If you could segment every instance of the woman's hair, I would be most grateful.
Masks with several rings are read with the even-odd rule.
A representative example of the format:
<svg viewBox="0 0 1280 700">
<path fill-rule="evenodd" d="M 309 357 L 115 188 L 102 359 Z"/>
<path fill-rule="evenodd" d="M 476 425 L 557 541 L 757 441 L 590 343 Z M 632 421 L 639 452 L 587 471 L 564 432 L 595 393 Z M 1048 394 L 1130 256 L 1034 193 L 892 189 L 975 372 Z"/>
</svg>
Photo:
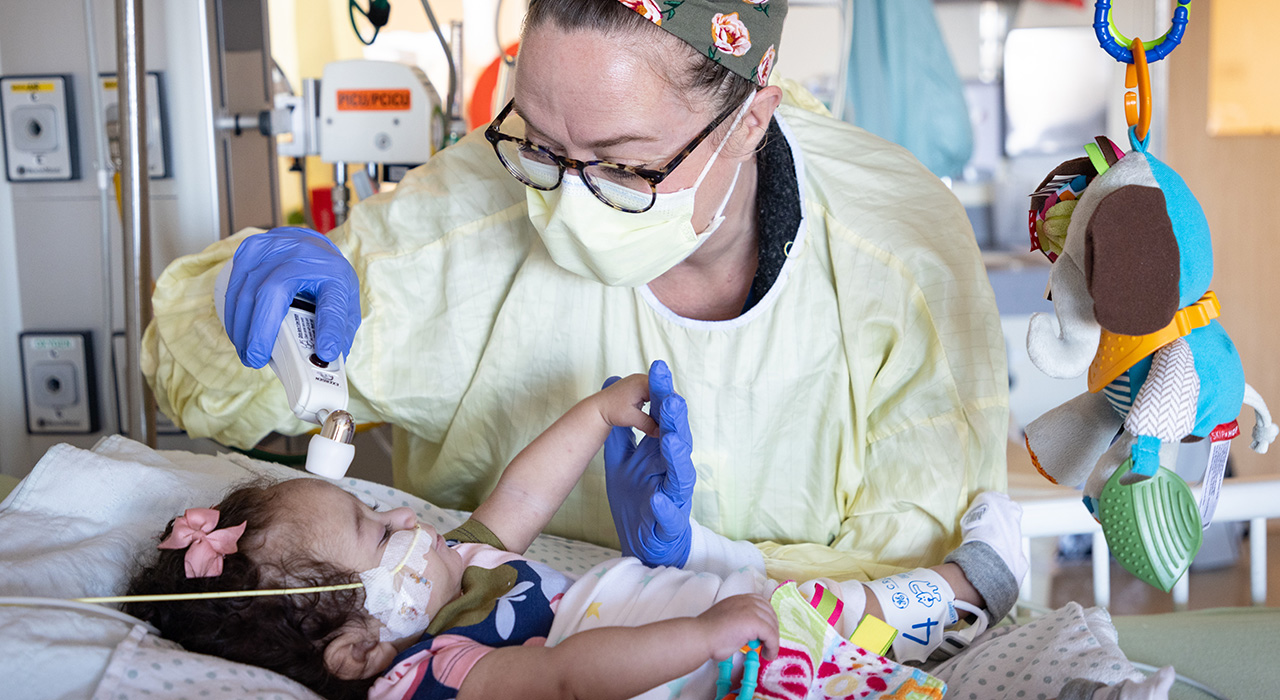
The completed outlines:
<svg viewBox="0 0 1280 700">
<path fill-rule="evenodd" d="M 684 49 L 685 66 L 683 71 L 673 71 L 669 78 L 682 95 L 704 95 L 710 102 L 713 112 L 718 114 L 744 102 L 757 88 L 753 82 L 731 71 L 657 26 L 617 0 L 532 0 L 524 20 L 524 33 L 549 22 L 565 30 L 593 30 L 601 33 L 630 35 L 652 32 L 651 36 L 661 38 L 660 47 L 665 50 L 676 43 Z M 662 57 L 663 63 L 671 58 L 664 53 Z M 666 71 L 658 71 L 658 75 L 666 75 Z"/>
<path fill-rule="evenodd" d="M 304 684 L 326 698 L 365 698 L 371 680 L 343 681 L 327 671 L 323 655 L 326 645 L 350 622 L 364 614 L 362 588 L 319 593 L 161 602 L 130 602 L 123 611 L 153 624 L 164 637 L 182 645 L 185 650 L 216 656 L 273 670 Z M 188 579 L 185 572 L 185 550 L 160 550 L 157 561 L 138 570 L 129 584 L 128 595 L 207 592 L 336 585 L 358 581 L 356 573 L 341 571 L 314 558 L 306 549 L 305 537 L 291 537 L 284 517 L 279 491 L 271 481 L 260 480 L 236 488 L 217 505 L 220 527 L 233 527 L 242 522 L 248 524 L 238 543 L 238 552 L 225 556 L 221 576 Z M 157 542 L 168 536 L 174 524 L 170 522 Z"/>
</svg>

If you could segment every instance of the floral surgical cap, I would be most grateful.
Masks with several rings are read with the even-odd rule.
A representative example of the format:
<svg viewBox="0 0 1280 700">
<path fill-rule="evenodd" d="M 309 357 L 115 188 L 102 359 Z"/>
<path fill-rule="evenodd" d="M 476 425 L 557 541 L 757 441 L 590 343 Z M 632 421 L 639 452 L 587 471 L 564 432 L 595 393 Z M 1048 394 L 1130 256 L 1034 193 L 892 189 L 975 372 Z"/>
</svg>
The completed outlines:
<svg viewBox="0 0 1280 700">
<path fill-rule="evenodd" d="M 781 36 L 783 23 L 787 10 L 787 0 L 618 0 L 623 4 L 731 71 L 761 86 L 765 85 L 776 61 L 776 49 Z"/>
</svg>

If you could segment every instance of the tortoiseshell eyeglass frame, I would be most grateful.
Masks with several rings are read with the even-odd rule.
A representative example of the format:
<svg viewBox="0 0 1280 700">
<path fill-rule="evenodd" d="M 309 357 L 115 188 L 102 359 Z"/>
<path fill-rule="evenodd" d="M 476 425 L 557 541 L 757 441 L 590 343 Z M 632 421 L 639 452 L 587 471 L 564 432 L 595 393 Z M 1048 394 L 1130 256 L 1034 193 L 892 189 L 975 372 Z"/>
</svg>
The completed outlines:
<svg viewBox="0 0 1280 700">
<path fill-rule="evenodd" d="M 561 156 L 544 147 L 522 138 L 503 133 L 499 130 L 502 123 L 514 108 L 514 100 L 510 100 L 486 129 L 485 134 L 499 160 L 515 178 L 527 186 L 548 192 L 559 186 L 567 169 L 572 169 L 582 173 L 586 167 L 601 166 L 621 170 L 642 178 L 649 184 L 651 191 L 650 202 L 642 209 L 629 209 L 618 205 L 608 199 L 593 183 L 591 178 L 582 178 L 588 187 L 599 200 L 614 209 L 629 213 L 641 213 L 651 208 L 656 200 L 656 186 L 666 178 L 726 119 L 740 108 L 736 105 L 729 108 L 718 116 L 690 142 L 663 166 L 656 169 L 620 164 L 605 160 L 582 161 Z M 504 158 L 498 148 L 501 141 L 511 141 L 523 148 L 539 152 L 557 165 L 559 171 L 556 183 L 549 187 L 541 186 L 528 180 Z"/>
</svg>

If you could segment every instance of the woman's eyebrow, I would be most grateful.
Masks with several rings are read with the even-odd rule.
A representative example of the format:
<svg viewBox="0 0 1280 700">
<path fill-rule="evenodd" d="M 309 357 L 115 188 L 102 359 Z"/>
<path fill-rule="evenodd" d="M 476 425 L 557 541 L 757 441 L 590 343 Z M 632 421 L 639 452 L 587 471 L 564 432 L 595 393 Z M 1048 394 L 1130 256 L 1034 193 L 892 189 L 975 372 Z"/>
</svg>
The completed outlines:
<svg viewBox="0 0 1280 700">
<path fill-rule="evenodd" d="M 660 137 L 652 135 L 642 136 L 631 134 L 620 134 L 615 136 L 597 139 L 582 145 L 586 148 L 593 151 L 605 149 L 628 143 L 655 143 L 661 141 Z M 526 137 L 532 132 L 537 135 L 545 134 L 521 112 L 518 103 L 513 103 L 512 110 L 524 121 L 526 130 Z M 545 139 L 529 139 L 539 145 L 548 146 L 562 146 L 562 144 L 548 142 L 544 143 Z"/>
<path fill-rule="evenodd" d="M 620 135 L 617 136 L 600 139 L 584 144 L 587 148 L 593 151 L 597 151 L 613 147 L 627 143 L 653 143 L 659 141 L 658 137 L 652 136 Z"/>
</svg>

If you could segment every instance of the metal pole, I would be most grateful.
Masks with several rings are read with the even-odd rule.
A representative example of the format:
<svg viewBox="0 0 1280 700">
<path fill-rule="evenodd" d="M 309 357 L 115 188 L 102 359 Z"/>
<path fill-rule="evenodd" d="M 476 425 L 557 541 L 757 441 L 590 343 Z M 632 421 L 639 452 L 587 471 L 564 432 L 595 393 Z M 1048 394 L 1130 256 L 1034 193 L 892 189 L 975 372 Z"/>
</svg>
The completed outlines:
<svg viewBox="0 0 1280 700">
<path fill-rule="evenodd" d="M 116 20 L 118 94 L 123 152 L 121 203 L 123 226 L 123 246 L 125 273 L 125 309 L 128 421 L 130 437 L 153 447 L 156 443 L 155 422 L 155 401 L 144 381 L 140 364 L 141 335 L 152 315 L 151 300 L 152 273 L 149 216 L 149 178 L 147 164 L 145 130 L 145 109 L 142 0 L 115 0 Z"/>
<path fill-rule="evenodd" d="M 105 124 L 99 119 L 93 119 L 95 168 L 97 175 L 101 256 L 101 268 L 103 276 L 102 299 L 101 339 L 98 350 L 98 383 L 104 430 L 109 433 L 119 431 L 121 422 L 116 415 L 120 388 L 116 386 L 116 380 L 113 370 L 112 355 L 114 348 L 114 281 L 110 200 L 112 192 L 112 166 Z M 97 24 L 92 0 L 83 0 L 86 31 L 86 43 L 91 90 L 92 115 L 105 115 L 102 94 L 99 84 L 100 74 L 98 49 L 95 36 Z"/>
<path fill-rule="evenodd" d="M 334 163 L 334 176 L 335 184 L 332 190 L 331 204 L 334 217 L 334 227 L 342 225 L 347 219 L 350 193 L 347 183 L 347 164 L 343 162 Z"/>
</svg>

